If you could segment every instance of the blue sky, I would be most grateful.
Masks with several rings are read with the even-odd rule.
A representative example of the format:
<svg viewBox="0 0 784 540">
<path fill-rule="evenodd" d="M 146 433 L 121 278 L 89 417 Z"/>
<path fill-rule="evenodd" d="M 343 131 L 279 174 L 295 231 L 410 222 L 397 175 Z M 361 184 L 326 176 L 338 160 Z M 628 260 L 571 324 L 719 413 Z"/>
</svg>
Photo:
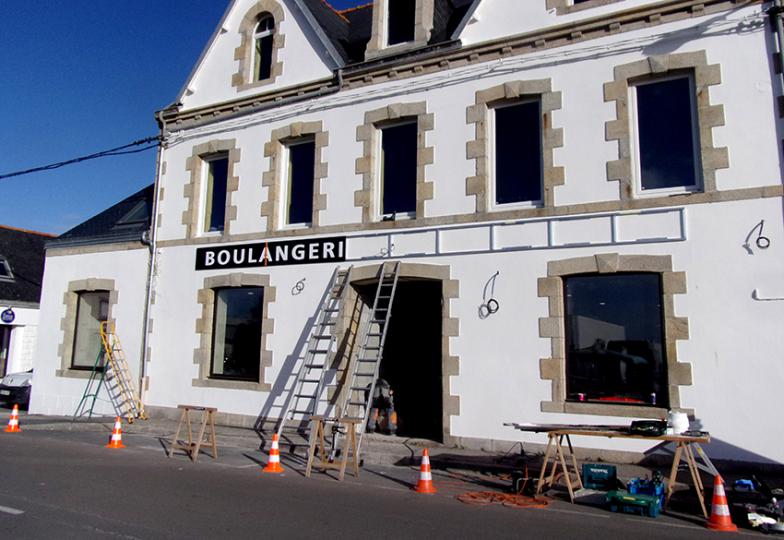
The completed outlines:
<svg viewBox="0 0 784 540">
<path fill-rule="evenodd" d="M 0 37 L 0 175 L 96 152 L 158 133 L 153 114 L 173 101 L 227 6 L 227 0 L 1 0 L 0 11 L 4 29 Z M 140 154 L 105 158 L 53 170 L 0 180 L 0 224 L 59 234 L 154 181 L 155 149 Z M 364 0 L 330 0 L 331 5 L 339 9 L 364 4 Z"/>
</svg>

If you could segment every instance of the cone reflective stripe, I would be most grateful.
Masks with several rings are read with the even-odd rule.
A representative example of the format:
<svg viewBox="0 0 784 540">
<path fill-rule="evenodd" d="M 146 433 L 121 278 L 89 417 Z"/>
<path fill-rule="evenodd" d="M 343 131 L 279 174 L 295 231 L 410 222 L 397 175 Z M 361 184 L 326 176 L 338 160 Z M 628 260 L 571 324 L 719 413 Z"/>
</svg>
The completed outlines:
<svg viewBox="0 0 784 540">
<path fill-rule="evenodd" d="M 7 426 L 4 431 L 10 433 L 22 432 L 19 426 L 19 416 L 18 405 L 15 404 L 13 408 L 9 422 Z"/>
<path fill-rule="evenodd" d="M 432 481 L 432 475 L 430 466 L 429 453 L 427 447 L 423 451 L 422 459 L 420 469 L 420 477 L 416 487 L 415 491 L 419 493 L 429 494 L 433 494 L 437 492 Z"/>
<path fill-rule="evenodd" d="M 263 470 L 263 472 L 272 473 L 280 473 L 285 472 L 280 463 L 279 444 L 279 439 L 277 433 L 273 434 L 272 443 L 270 451 L 268 464 L 266 466 Z"/>
<path fill-rule="evenodd" d="M 721 476 L 716 475 L 714 479 L 714 488 L 712 501 L 711 516 L 707 523 L 707 527 L 712 530 L 720 531 L 735 532 L 737 528 L 732 521 L 730 516 L 730 512 Z"/>
<path fill-rule="evenodd" d="M 120 417 L 118 416 L 116 419 L 109 444 L 106 445 L 106 448 L 120 449 L 125 447 L 122 442 L 122 426 Z"/>
</svg>

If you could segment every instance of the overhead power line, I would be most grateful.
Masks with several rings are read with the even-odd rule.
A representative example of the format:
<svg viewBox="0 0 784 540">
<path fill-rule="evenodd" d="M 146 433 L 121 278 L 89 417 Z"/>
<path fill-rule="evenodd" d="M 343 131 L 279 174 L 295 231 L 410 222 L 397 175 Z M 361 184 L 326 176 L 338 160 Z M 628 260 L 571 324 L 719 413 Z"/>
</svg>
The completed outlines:
<svg viewBox="0 0 784 540">
<path fill-rule="evenodd" d="M 60 168 L 64 166 L 104 157 L 139 153 L 157 147 L 160 136 L 151 136 L 114 148 L 75 158 L 46 165 L 4 174 L 0 174 L 0 180 L 32 173 Z M 143 146 L 140 148 L 134 148 L 132 147 Z M 149 143 L 155 142 L 154 145 Z"/>
</svg>

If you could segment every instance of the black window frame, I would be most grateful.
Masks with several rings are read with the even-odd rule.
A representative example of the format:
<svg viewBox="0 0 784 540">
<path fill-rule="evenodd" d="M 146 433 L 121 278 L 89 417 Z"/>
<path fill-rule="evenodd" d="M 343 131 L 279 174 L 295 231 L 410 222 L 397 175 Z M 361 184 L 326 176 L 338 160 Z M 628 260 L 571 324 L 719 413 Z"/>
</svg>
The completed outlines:
<svg viewBox="0 0 784 540">
<path fill-rule="evenodd" d="M 419 119 L 415 117 L 410 117 L 391 122 L 387 122 L 376 126 L 378 133 L 378 163 L 376 167 L 378 177 L 376 202 L 377 214 L 381 220 L 416 219 L 417 196 L 416 192 L 418 169 L 418 153 Z M 406 179 L 406 186 L 399 180 L 395 180 L 395 193 L 403 192 L 400 196 L 405 199 L 404 208 L 397 210 L 393 208 L 388 208 L 385 201 L 389 192 L 387 188 L 389 184 L 388 180 L 390 176 L 387 165 L 400 167 L 403 160 L 398 158 L 393 162 L 386 160 L 385 143 L 390 131 L 398 128 L 413 129 L 413 141 L 405 141 L 412 146 L 405 151 L 412 153 L 406 156 L 406 172 L 412 176 Z M 391 200 L 389 206 L 394 206 Z"/>
<path fill-rule="evenodd" d="M 698 192 L 704 189 L 703 171 L 701 157 L 700 126 L 694 74 L 693 70 L 680 70 L 659 76 L 652 75 L 629 81 L 630 95 L 630 106 L 631 140 L 633 163 L 634 186 L 636 196 L 658 196 L 664 194 L 672 194 Z M 650 136 L 642 136 L 640 101 L 638 89 L 655 85 L 670 83 L 686 79 L 688 86 L 688 120 L 690 131 L 691 151 L 681 150 L 684 154 L 690 154 L 692 179 L 690 183 L 683 182 L 661 187 L 646 187 L 646 181 L 643 162 L 648 160 L 641 137 L 649 138 L 659 144 L 671 142 L 672 137 Z M 671 108 L 669 106 L 666 111 L 662 110 L 659 115 L 653 115 L 657 120 L 666 118 L 668 122 L 672 122 Z M 674 161 L 671 154 L 663 161 L 670 162 Z M 683 117 L 676 118 L 683 122 Z"/>
<path fill-rule="evenodd" d="M 285 150 L 285 161 L 284 172 L 282 181 L 280 228 L 296 228 L 312 226 L 313 218 L 313 197 L 316 189 L 315 185 L 316 177 L 316 146 L 315 137 L 308 136 L 289 140 L 283 143 Z M 293 159 L 295 155 L 294 149 L 300 149 L 305 146 L 311 150 L 306 154 L 310 156 L 310 172 L 306 179 L 300 184 L 295 185 L 295 176 L 304 172 L 299 167 L 295 168 Z M 303 216 L 307 215 L 307 220 L 292 220 L 292 208 L 295 197 L 295 188 L 303 189 L 306 196 L 301 199 L 305 202 L 305 210 L 301 212 Z"/>
<path fill-rule="evenodd" d="M 260 15 L 254 29 L 252 44 L 253 49 L 252 56 L 252 81 L 256 82 L 268 80 L 272 77 L 272 69 L 274 50 L 274 39 L 276 28 L 276 22 L 272 14 L 265 12 Z M 271 28 L 260 29 L 263 23 L 271 20 Z"/>
<path fill-rule="evenodd" d="M 202 234 L 221 234 L 225 231 L 226 209 L 228 197 L 228 181 L 230 165 L 228 153 L 222 153 L 204 157 L 205 168 L 203 182 L 204 182 L 203 193 L 204 198 L 203 211 L 203 221 L 201 229 Z M 215 179 L 214 164 L 219 162 L 225 162 L 225 175 L 220 184 L 222 188 L 222 194 L 216 202 L 215 195 Z"/>
<path fill-rule="evenodd" d="M 104 354 L 96 366 L 95 362 L 99 353 L 103 352 L 101 340 L 99 336 L 99 343 L 101 346 L 95 353 L 96 356 L 81 365 L 76 364 L 77 358 L 77 347 L 79 344 L 79 323 L 81 311 L 81 299 L 83 295 L 106 295 L 106 319 L 100 319 L 97 331 L 100 335 L 100 324 L 109 320 L 109 311 L 111 307 L 111 291 L 105 290 L 96 290 L 94 291 L 76 291 L 76 302 L 74 318 L 73 335 L 73 341 L 71 345 L 71 356 L 69 369 L 79 371 L 90 371 L 94 370 L 100 372 L 104 371 L 106 359 Z"/>
<path fill-rule="evenodd" d="M 209 366 L 208 379 L 230 381 L 253 382 L 260 383 L 262 371 L 261 366 L 261 353 L 263 349 L 263 343 L 264 335 L 263 331 L 264 309 L 265 287 L 261 286 L 241 286 L 237 287 L 217 287 L 212 290 L 214 295 L 213 304 L 212 331 L 209 361 Z M 260 290 L 259 307 L 260 310 L 258 322 L 258 351 L 251 355 L 256 371 L 256 376 L 239 376 L 227 375 L 215 372 L 215 362 L 218 320 L 218 304 L 220 291 L 239 291 L 253 289 Z M 224 349 L 226 345 L 224 337 Z"/>
<path fill-rule="evenodd" d="M 628 272 L 574 274 L 562 277 L 564 326 L 564 344 L 565 358 L 564 387 L 565 401 L 571 403 L 588 403 L 592 405 L 604 405 L 637 407 L 642 406 L 669 409 L 669 365 L 667 355 L 667 344 L 665 314 L 665 299 L 662 274 L 657 272 L 630 271 Z M 571 359 L 573 334 L 571 326 L 572 322 L 569 303 L 569 282 L 578 279 L 608 279 L 632 276 L 643 276 L 647 278 L 655 278 L 657 282 L 657 300 L 659 308 L 657 320 L 660 331 L 658 336 L 660 355 L 659 361 L 661 373 L 659 380 L 653 380 L 648 388 L 637 392 L 639 397 L 633 399 L 628 395 L 622 399 L 616 400 L 592 396 L 587 392 L 578 392 L 581 388 L 574 388 L 574 374 L 570 374 L 573 359 Z M 611 340 L 602 340 L 603 349 L 596 352 L 600 354 L 628 355 L 628 351 L 623 350 L 626 344 L 610 346 Z M 629 345 L 640 340 L 629 340 Z M 620 367 L 620 359 L 616 358 Z M 628 361 L 626 370 L 628 375 Z"/>
<path fill-rule="evenodd" d="M 417 0 L 381 0 L 386 2 L 386 45 L 390 47 L 415 41 L 415 30 L 416 22 Z"/>
<path fill-rule="evenodd" d="M 502 209 L 539 207 L 544 204 L 544 141 L 542 103 L 541 96 L 536 95 L 494 104 L 490 107 L 491 115 L 490 137 L 492 142 L 490 146 L 491 176 L 490 195 L 489 200 L 491 209 Z M 537 111 L 536 141 L 537 145 L 535 150 L 536 160 L 536 173 L 538 173 L 538 198 L 521 198 L 517 200 L 506 202 L 498 202 L 499 191 L 498 187 L 502 176 L 499 170 L 499 143 L 501 139 L 498 132 L 499 127 L 498 112 L 521 106 L 527 106 L 535 103 Z M 515 136 L 508 139 L 515 142 L 519 141 L 519 137 Z M 504 143 L 508 142 L 504 138 Z"/>
</svg>

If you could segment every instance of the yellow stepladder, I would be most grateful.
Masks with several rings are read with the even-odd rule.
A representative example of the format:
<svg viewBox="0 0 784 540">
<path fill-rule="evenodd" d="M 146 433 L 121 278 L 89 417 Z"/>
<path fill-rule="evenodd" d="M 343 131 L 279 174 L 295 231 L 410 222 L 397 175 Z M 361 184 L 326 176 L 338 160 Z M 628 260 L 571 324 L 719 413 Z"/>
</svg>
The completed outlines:
<svg viewBox="0 0 784 540">
<path fill-rule="evenodd" d="M 102 342 L 106 355 L 106 378 L 110 385 L 114 383 L 113 387 L 110 393 L 113 402 L 118 411 L 119 415 L 125 417 L 130 424 L 137 418 L 144 420 L 148 418 L 130 372 L 119 338 L 116 334 L 114 323 L 107 321 L 100 324 L 100 333 Z"/>
</svg>

